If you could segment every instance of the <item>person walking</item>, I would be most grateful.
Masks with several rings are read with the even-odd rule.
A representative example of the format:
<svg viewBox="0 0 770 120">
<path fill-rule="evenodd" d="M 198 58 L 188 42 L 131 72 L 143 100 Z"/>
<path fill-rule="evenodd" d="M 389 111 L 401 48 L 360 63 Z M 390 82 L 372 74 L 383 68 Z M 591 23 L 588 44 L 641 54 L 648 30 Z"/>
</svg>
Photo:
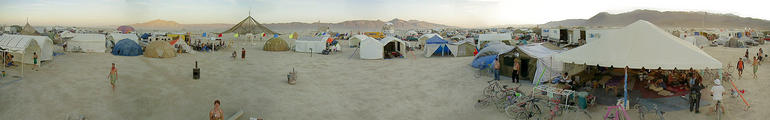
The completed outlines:
<svg viewBox="0 0 770 120">
<path fill-rule="evenodd" d="M 701 92 L 700 92 L 704 87 L 701 83 L 701 82 L 696 81 L 694 76 L 692 76 L 690 82 L 690 90 L 689 103 L 690 112 L 693 112 L 694 109 L 695 113 L 699 113 L 700 100 L 701 96 Z"/>
<path fill-rule="evenodd" d="M 759 64 L 759 59 L 758 61 L 757 57 L 753 57 L 752 68 L 753 66 L 753 76 L 756 80 L 758 78 L 757 75 L 758 68 Z"/>
<path fill-rule="evenodd" d="M 744 63 L 742 58 L 739 58 L 739 60 L 736 67 L 737 67 L 739 78 L 739 79 L 742 78 L 742 74 L 744 66 Z"/>
<path fill-rule="evenodd" d="M 35 71 L 38 71 L 39 69 L 38 58 L 38 54 L 37 56 L 36 52 L 33 52 L 33 68 L 31 68 Z"/>
<path fill-rule="evenodd" d="M 493 64 L 494 68 L 494 80 L 500 80 L 499 73 L 500 75 L 500 65 L 498 57 L 497 59 L 496 57 Z"/>
<path fill-rule="evenodd" d="M 514 65 L 512 69 L 513 69 L 512 72 L 512 82 L 515 83 L 519 83 L 519 77 L 520 62 L 518 58 L 515 58 L 514 61 Z"/>
<path fill-rule="evenodd" d="M 118 77 L 118 75 L 116 65 L 115 63 L 112 63 L 112 67 L 108 76 L 107 76 L 113 91 L 114 93 L 115 89 L 116 85 L 115 85 L 117 81 Z"/>
<path fill-rule="evenodd" d="M 242 57 L 241 55 L 242 60 L 245 60 L 245 55 L 246 57 L 245 53 L 246 54 L 245 48 L 242 48 Z"/>
</svg>

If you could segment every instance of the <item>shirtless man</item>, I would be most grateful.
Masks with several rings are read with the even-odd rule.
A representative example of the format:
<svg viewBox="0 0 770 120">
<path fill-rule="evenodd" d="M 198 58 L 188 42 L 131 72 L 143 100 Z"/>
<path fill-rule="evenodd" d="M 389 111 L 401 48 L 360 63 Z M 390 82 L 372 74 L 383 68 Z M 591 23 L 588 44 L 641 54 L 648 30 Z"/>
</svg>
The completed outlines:
<svg viewBox="0 0 770 120">
<path fill-rule="evenodd" d="M 215 100 L 214 103 L 214 107 L 210 112 L 209 114 L 210 120 L 222 120 L 224 119 L 223 114 L 223 112 L 220 107 L 220 102 L 219 100 Z"/>
<path fill-rule="evenodd" d="M 107 76 L 110 81 L 110 85 L 111 85 L 113 91 L 115 91 L 115 84 L 117 81 L 118 76 L 117 69 L 115 66 L 115 63 L 112 63 L 112 67 L 110 72 L 108 76 Z"/>
</svg>

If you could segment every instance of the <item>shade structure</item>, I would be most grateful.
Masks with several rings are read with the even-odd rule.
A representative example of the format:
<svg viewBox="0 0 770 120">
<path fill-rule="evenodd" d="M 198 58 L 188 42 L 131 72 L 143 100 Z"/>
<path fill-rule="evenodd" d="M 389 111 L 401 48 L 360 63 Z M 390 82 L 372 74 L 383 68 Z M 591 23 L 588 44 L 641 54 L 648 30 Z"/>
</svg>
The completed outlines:
<svg viewBox="0 0 770 120">
<path fill-rule="evenodd" d="M 154 42 L 150 42 L 149 45 L 146 46 L 144 53 L 143 53 L 145 57 L 158 58 L 167 58 L 176 57 L 176 49 L 167 42 L 163 41 L 152 41 Z"/>
<path fill-rule="evenodd" d="M 318 36 L 316 37 L 300 37 L 300 39 L 296 40 L 294 46 L 294 50 L 297 52 L 304 52 L 321 53 L 326 47 L 326 40 L 330 37 L 326 36 Z"/>
<path fill-rule="evenodd" d="M 240 34 L 255 33 L 253 34 L 260 33 L 264 33 L 270 35 L 277 34 L 277 33 L 269 29 L 263 25 L 259 23 L 253 18 L 250 16 L 249 16 L 231 28 L 223 32 L 224 33 L 236 33 Z"/>
<path fill-rule="evenodd" d="M 41 36 L 17 35 L 2 35 L 0 38 L 0 50 L 8 52 L 17 57 L 13 57 L 13 61 L 17 61 L 28 64 L 33 64 L 33 53 L 37 53 L 39 61 L 47 61 L 53 59 L 53 44 L 49 37 Z"/>
<path fill-rule="evenodd" d="M 141 46 L 137 43 L 130 39 L 127 39 L 127 38 L 117 42 L 113 48 L 111 53 L 114 55 L 123 56 L 137 56 L 142 55 L 143 51 Z"/>
<path fill-rule="evenodd" d="M 720 62 L 693 45 L 670 34 L 647 21 L 641 20 L 628 25 L 621 29 L 611 31 L 602 38 L 593 43 L 584 45 L 562 53 L 555 55 L 553 59 L 567 63 L 594 65 L 608 67 L 613 66 L 619 68 L 626 66 L 633 69 L 638 69 L 643 67 L 649 68 L 675 69 L 673 68 L 686 69 L 690 68 L 699 69 L 707 69 L 705 68 L 717 69 L 723 67 Z"/>
<path fill-rule="evenodd" d="M 455 43 L 449 45 L 450 48 L 455 48 L 456 52 L 453 54 L 457 57 L 474 56 L 476 51 L 476 47 L 473 43 L 473 41 L 468 41 L 465 40 Z"/>
<path fill-rule="evenodd" d="M 37 30 L 28 23 L 26 23 L 24 27 L 21 30 L 20 34 L 22 35 L 26 35 L 39 36 L 40 34 Z"/>
<path fill-rule="evenodd" d="M 286 41 L 279 37 L 273 37 L 275 38 L 271 38 L 267 41 L 265 43 L 263 47 L 263 50 L 266 51 L 288 51 L 289 49 L 288 44 Z"/>
</svg>

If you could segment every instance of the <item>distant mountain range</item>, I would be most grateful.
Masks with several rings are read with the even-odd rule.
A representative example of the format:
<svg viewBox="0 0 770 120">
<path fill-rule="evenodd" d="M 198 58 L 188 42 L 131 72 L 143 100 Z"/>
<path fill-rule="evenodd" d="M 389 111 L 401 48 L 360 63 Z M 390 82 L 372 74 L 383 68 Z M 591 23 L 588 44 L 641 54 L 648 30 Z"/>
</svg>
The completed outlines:
<svg viewBox="0 0 770 120">
<path fill-rule="evenodd" d="M 439 24 L 416 20 L 408 20 L 394 19 L 389 21 L 373 20 L 353 20 L 336 23 L 322 23 L 318 22 L 312 23 L 303 23 L 299 22 L 262 24 L 272 30 L 280 33 L 301 32 L 317 31 L 320 27 L 325 26 L 329 27 L 331 31 L 348 32 L 352 31 L 355 32 L 359 31 L 363 32 L 374 31 L 380 31 L 387 21 L 388 22 L 393 23 L 395 29 L 399 30 L 418 29 L 448 28 L 452 28 L 453 26 Z M 230 24 L 182 24 L 172 21 L 162 20 L 158 19 L 142 23 L 130 24 L 138 30 L 150 31 L 154 30 L 165 31 L 214 31 L 221 32 L 235 25 L 237 22 Z"/>
<path fill-rule="evenodd" d="M 632 23 L 638 20 L 645 20 L 662 27 L 706 28 L 750 28 L 766 30 L 770 30 L 770 21 L 761 19 L 746 17 L 742 17 L 731 14 L 720 14 L 700 12 L 670 11 L 663 12 L 652 10 L 637 10 L 618 14 L 610 14 L 606 12 L 602 12 L 588 19 L 570 19 L 558 21 L 554 21 L 546 23 L 540 26 L 547 27 L 570 26 L 593 26 L 616 27 L 621 27 Z"/>
</svg>

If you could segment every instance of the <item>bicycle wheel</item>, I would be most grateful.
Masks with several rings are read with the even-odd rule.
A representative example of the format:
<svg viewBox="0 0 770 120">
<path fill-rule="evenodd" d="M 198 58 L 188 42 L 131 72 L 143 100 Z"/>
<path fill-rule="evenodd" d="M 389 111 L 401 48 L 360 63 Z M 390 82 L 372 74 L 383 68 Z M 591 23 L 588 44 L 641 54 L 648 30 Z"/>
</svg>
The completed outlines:
<svg viewBox="0 0 770 120">
<path fill-rule="evenodd" d="M 474 103 L 474 108 L 481 109 L 487 107 L 489 103 L 489 99 L 490 98 L 487 97 L 477 100 L 475 104 Z"/>
<path fill-rule="evenodd" d="M 520 119 L 520 117 L 518 117 L 521 111 L 522 113 L 523 111 L 524 110 L 519 108 L 521 107 L 518 107 L 518 106 L 514 104 L 515 105 L 510 105 L 506 107 L 505 108 L 505 113 L 509 118 Z"/>
</svg>

